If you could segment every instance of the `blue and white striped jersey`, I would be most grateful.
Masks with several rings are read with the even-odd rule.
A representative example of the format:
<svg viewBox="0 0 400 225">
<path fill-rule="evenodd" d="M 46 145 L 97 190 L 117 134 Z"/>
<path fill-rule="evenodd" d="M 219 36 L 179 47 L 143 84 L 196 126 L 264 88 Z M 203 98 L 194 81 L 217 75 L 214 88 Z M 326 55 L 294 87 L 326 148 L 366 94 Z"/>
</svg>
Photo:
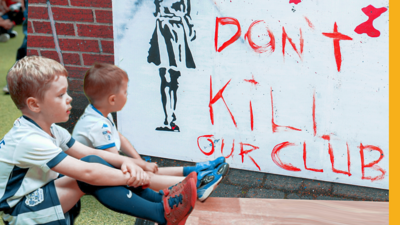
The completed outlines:
<svg viewBox="0 0 400 225">
<path fill-rule="evenodd" d="M 114 123 L 111 113 L 106 117 L 102 116 L 104 115 L 91 104 L 86 107 L 84 114 L 80 118 L 76 124 L 73 131 L 72 136 L 75 140 L 87 146 L 98 149 L 105 149 L 115 147 L 120 151 L 121 143 L 118 131 Z"/>
<path fill-rule="evenodd" d="M 0 142 L 0 215 L 2 216 L 2 211 L 13 207 L 26 195 L 45 185 L 49 182 L 56 179 L 59 174 L 51 170 L 55 166 L 63 160 L 67 155 L 64 151 L 68 150 L 75 142 L 66 129 L 54 124 L 51 127 L 51 132 L 53 136 L 51 136 L 44 131 L 32 120 L 26 116 L 22 116 L 15 121 L 13 127 L 4 137 Z"/>
</svg>

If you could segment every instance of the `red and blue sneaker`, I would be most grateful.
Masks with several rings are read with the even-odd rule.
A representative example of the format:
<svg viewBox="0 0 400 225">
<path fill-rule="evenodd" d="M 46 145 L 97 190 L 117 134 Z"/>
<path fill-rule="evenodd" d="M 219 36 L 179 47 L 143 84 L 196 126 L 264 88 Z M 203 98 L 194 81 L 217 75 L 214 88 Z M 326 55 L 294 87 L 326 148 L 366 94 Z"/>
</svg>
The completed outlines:
<svg viewBox="0 0 400 225">
<path fill-rule="evenodd" d="M 195 168 L 196 166 L 196 170 L 199 174 L 200 171 L 210 170 L 213 170 L 220 166 L 223 163 L 225 163 L 225 158 L 226 157 L 222 156 L 217 158 L 216 159 L 211 161 L 201 162 L 196 163 Z"/>
<path fill-rule="evenodd" d="M 197 178 L 197 191 L 198 199 L 203 202 L 204 201 L 208 198 L 222 180 L 227 174 L 229 170 L 229 164 L 227 163 L 221 163 L 218 167 L 212 170 L 207 170 L 199 172 Z"/>
<path fill-rule="evenodd" d="M 164 215 L 168 225 L 184 225 L 188 217 L 194 208 L 197 197 L 197 192 L 195 179 L 191 178 L 186 180 L 184 185 L 179 190 L 178 188 L 174 189 L 174 192 L 169 191 L 169 195 L 164 195 L 162 200 L 164 208 Z"/>
<path fill-rule="evenodd" d="M 169 196 L 167 195 L 173 194 L 177 192 L 183 188 L 190 179 L 193 179 L 196 184 L 197 184 L 197 173 L 195 172 L 193 172 L 189 174 L 185 179 L 178 183 L 174 185 L 169 187 L 166 189 L 159 191 L 165 196 Z"/>
</svg>

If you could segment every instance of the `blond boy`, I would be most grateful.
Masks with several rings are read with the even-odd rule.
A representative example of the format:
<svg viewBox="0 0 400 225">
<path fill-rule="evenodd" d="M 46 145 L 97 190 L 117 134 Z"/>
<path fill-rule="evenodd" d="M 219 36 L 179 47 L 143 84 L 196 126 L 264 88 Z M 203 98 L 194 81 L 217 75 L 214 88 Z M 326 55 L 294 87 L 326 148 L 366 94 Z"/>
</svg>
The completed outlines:
<svg viewBox="0 0 400 225">
<path fill-rule="evenodd" d="M 68 88 L 67 73 L 64 67 L 54 60 L 36 56 L 21 58 L 10 70 L 7 77 L 11 98 L 24 115 L 16 120 L 13 127 L 0 142 L 0 215 L 7 224 L 72 224 L 73 220 L 69 212 L 85 193 L 92 194 L 105 206 L 115 211 L 154 221 L 160 224 L 184 224 L 194 206 L 196 199 L 196 176 L 189 176 L 177 187 L 157 193 L 149 189 L 142 189 L 142 185 L 149 185 L 149 177 L 138 164 L 135 160 L 105 151 L 98 151 L 88 147 L 74 140 L 66 130 L 55 123 L 68 121 L 72 99 L 67 92 Z M 65 175 L 59 179 L 59 174 Z"/>
<path fill-rule="evenodd" d="M 229 166 L 225 161 L 225 157 L 221 157 L 209 162 L 198 163 L 194 167 L 170 167 L 158 168 L 157 164 L 144 161 L 132 145 L 116 128 L 111 113 L 119 111 L 123 108 L 127 100 L 127 87 L 129 79 L 127 73 L 115 65 L 104 63 L 96 63 L 85 73 L 84 82 L 84 91 L 90 103 L 74 128 L 72 135 L 78 141 L 88 146 L 104 151 L 112 152 L 118 154 L 120 150 L 127 155 L 139 161 L 138 165 L 147 172 L 151 180 L 150 187 L 154 190 L 161 190 L 173 185 L 183 180 L 186 176 L 192 172 L 198 173 L 198 180 L 197 185 L 198 189 L 197 193 L 200 201 L 206 200 L 228 172 Z"/>
</svg>

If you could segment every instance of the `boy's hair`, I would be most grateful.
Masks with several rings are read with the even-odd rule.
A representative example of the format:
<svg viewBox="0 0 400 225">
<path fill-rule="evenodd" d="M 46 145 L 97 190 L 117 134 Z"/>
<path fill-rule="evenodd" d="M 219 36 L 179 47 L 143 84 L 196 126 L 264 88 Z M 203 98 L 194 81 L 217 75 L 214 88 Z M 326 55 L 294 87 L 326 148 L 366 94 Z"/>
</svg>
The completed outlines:
<svg viewBox="0 0 400 225">
<path fill-rule="evenodd" d="M 105 63 L 94 63 L 85 74 L 84 81 L 84 90 L 85 94 L 89 100 L 93 104 L 97 100 L 107 97 L 112 94 L 117 92 L 121 86 L 123 80 L 128 81 L 129 79 L 127 73 L 121 69 L 117 66 L 111 64 Z"/>
<path fill-rule="evenodd" d="M 50 88 L 51 82 L 58 78 L 60 76 L 68 77 L 68 72 L 61 64 L 54 60 L 47 58 L 39 56 L 28 56 L 17 61 L 9 71 L 7 77 L 7 81 L 10 94 L 11 97 L 18 109 L 22 110 L 22 109 L 26 107 L 26 99 L 30 97 L 34 97 L 40 99 L 38 100 L 43 100 L 45 92 Z"/>
</svg>

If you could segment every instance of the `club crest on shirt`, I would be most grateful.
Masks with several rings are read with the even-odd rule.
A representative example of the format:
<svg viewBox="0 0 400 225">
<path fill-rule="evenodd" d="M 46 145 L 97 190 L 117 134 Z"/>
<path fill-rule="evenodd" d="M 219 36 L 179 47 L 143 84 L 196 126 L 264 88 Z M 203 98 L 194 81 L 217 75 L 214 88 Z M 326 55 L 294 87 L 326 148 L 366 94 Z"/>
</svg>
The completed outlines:
<svg viewBox="0 0 400 225">
<path fill-rule="evenodd" d="M 25 204 L 32 207 L 37 205 L 44 201 L 44 197 L 43 190 L 44 189 L 40 188 L 27 195 L 26 196 Z"/>
<path fill-rule="evenodd" d="M 102 133 L 106 139 L 106 140 L 110 141 L 111 139 L 111 132 L 108 130 L 104 131 Z"/>
</svg>

